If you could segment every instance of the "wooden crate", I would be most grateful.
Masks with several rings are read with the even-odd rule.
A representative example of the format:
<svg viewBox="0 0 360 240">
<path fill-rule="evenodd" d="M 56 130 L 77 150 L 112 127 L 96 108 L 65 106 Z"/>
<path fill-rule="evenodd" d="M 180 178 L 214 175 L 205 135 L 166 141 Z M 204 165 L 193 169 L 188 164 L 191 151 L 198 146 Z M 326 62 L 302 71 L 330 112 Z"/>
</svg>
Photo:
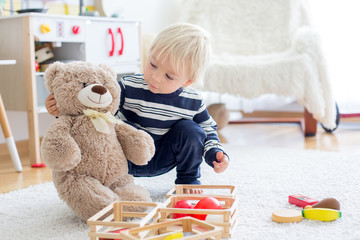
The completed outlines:
<svg viewBox="0 0 360 240">
<path fill-rule="evenodd" d="M 88 234 L 91 240 L 102 239 L 117 239 L 122 238 L 122 232 L 114 233 L 114 231 L 126 228 L 130 228 L 141 227 L 152 223 L 157 221 L 158 215 L 158 210 L 159 204 L 150 202 L 121 201 L 122 202 L 115 202 L 109 205 L 93 216 L 89 218 L 87 222 L 90 227 L 90 230 Z M 143 207 L 147 209 L 147 212 L 134 212 L 124 211 L 124 207 L 128 206 L 132 206 Z M 130 222 L 125 220 L 131 218 L 132 218 Z"/>
<path fill-rule="evenodd" d="M 209 239 L 210 240 L 220 240 L 222 235 L 222 228 L 213 225 L 190 217 L 186 217 L 180 219 L 172 220 L 160 223 L 157 223 L 141 227 L 130 229 L 122 232 L 121 237 L 124 240 L 153 240 L 178 239 L 182 239 L 186 237 L 186 239 L 191 240 Z"/>
<path fill-rule="evenodd" d="M 170 196 L 159 208 L 159 222 L 163 222 L 173 220 L 172 216 L 174 213 L 187 214 L 193 215 L 194 214 L 211 214 L 216 217 L 217 221 L 206 221 L 209 223 L 223 228 L 223 232 L 222 237 L 226 238 L 230 237 L 235 227 L 237 215 L 238 202 L 237 198 L 231 197 L 214 197 L 221 203 L 222 209 L 217 210 L 203 209 L 194 209 L 174 208 L 176 202 L 182 200 L 186 200 L 190 202 L 194 205 L 199 201 L 207 196 L 192 194 L 194 195 L 178 195 Z"/>
<path fill-rule="evenodd" d="M 233 185 L 194 185 L 182 184 L 184 185 L 178 184 L 180 185 L 175 185 L 166 195 L 167 198 L 171 197 L 170 196 L 186 194 L 184 192 L 185 189 L 199 189 L 203 190 L 202 196 L 221 197 L 234 197 L 235 199 L 237 192 L 237 187 Z"/>
</svg>

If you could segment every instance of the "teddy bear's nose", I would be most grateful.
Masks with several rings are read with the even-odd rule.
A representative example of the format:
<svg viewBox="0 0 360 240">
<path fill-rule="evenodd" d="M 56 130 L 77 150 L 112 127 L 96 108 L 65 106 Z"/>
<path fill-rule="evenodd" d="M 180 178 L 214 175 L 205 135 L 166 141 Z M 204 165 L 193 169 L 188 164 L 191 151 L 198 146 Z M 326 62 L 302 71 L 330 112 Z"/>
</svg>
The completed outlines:
<svg viewBox="0 0 360 240">
<path fill-rule="evenodd" d="M 99 85 L 95 85 L 97 86 L 94 86 L 91 88 L 92 92 L 102 95 L 106 93 L 107 91 L 108 90 L 104 87 Z"/>
</svg>

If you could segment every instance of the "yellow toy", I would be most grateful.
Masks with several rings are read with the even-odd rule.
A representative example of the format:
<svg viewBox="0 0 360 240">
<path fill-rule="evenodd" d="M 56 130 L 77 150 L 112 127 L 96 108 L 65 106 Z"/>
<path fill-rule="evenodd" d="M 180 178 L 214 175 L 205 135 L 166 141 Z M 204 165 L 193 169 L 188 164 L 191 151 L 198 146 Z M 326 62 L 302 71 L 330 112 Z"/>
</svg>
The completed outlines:
<svg viewBox="0 0 360 240">
<path fill-rule="evenodd" d="M 304 218 L 312 220 L 327 221 L 332 221 L 342 217 L 341 211 L 328 208 L 312 208 L 311 206 L 307 206 L 306 208 L 302 210 L 302 214 Z"/>
<path fill-rule="evenodd" d="M 164 238 L 164 240 L 170 240 L 179 239 L 184 237 L 184 234 L 181 232 L 177 232 L 179 233 L 174 233 Z"/>
</svg>

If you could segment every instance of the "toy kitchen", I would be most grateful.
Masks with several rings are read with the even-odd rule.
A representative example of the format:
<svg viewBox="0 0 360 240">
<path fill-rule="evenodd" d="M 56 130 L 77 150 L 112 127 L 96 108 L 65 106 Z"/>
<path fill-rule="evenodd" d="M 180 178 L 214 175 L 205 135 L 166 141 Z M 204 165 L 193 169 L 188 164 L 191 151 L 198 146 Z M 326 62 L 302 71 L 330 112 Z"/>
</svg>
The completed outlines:
<svg viewBox="0 0 360 240">
<path fill-rule="evenodd" d="M 73 61 L 86 61 L 96 64 L 109 64 L 119 76 L 124 74 L 139 73 L 141 69 L 141 48 L 140 44 L 141 28 L 140 22 L 115 18 L 97 17 L 53 15 L 38 13 L 26 13 L 0 18 L 0 30 L 1 34 L 0 43 L 0 59 L 15 59 L 17 64 L 0 68 L 0 89 L 6 109 L 18 111 L 27 111 L 28 116 L 31 163 L 40 162 L 39 147 L 39 132 L 38 113 L 46 111 L 44 103 L 48 93 L 44 85 L 43 74 L 48 65 L 56 61 L 68 62 Z"/>
</svg>

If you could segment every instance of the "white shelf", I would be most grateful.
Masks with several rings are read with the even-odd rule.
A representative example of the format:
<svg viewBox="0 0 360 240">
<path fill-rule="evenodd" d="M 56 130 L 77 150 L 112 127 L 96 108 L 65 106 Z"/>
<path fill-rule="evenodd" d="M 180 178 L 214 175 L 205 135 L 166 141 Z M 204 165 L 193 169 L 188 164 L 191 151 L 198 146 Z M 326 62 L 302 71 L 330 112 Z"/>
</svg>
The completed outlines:
<svg viewBox="0 0 360 240">
<path fill-rule="evenodd" d="M 16 64 L 16 60 L 0 60 L 0 65 L 11 65 Z"/>
</svg>

